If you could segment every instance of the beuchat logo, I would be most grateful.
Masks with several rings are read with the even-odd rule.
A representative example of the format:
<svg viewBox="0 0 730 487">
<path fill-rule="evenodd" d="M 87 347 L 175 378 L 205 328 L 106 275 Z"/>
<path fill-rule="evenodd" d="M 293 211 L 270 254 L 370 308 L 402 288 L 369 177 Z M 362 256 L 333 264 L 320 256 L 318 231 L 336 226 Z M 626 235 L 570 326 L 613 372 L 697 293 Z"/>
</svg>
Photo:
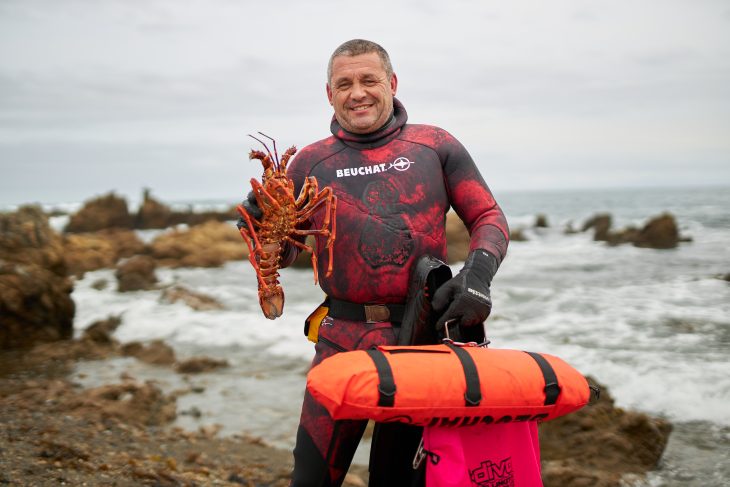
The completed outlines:
<svg viewBox="0 0 730 487">
<path fill-rule="evenodd" d="M 385 172 L 391 169 L 394 169 L 398 171 L 407 171 L 414 162 L 405 157 L 399 157 L 387 167 L 385 163 L 381 164 L 367 165 L 353 168 L 339 169 L 336 170 L 336 177 L 364 176 L 376 173 Z"/>
</svg>

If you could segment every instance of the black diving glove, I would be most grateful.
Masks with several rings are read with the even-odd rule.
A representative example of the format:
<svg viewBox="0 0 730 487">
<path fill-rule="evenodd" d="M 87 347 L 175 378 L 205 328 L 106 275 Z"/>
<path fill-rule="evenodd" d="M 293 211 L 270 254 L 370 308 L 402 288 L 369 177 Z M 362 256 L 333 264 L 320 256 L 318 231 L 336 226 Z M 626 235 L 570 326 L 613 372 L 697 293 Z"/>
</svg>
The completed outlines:
<svg viewBox="0 0 730 487">
<path fill-rule="evenodd" d="M 436 291 L 432 303 L 434 310 L 439 312 L 449 305 L 436 324 L 436 329 L 441 331 L 445 322 L 454 319 L 460 319 L 460 325 L 469 326 L 482 323 L 490 315 L 492 304 L 489 286 L 494 275 L 499 265 L 496 257 L 486 250 L 477 249 L 469 254 L 464 266 L 458 274 L 444 284 Z"/>
<path fill-rule="evenodd" d="M 263 211 L 259 208 L 254 192 L 250 191 L 247 196 L 247 197 L 241 204 L 251 218 L 256 220 L 260 220 L 263 215 Z M 237 224 L 238 228 L 244 228 L 248 229 L 248 225 L 244 218 L 240 214 Z"/>
</svg>

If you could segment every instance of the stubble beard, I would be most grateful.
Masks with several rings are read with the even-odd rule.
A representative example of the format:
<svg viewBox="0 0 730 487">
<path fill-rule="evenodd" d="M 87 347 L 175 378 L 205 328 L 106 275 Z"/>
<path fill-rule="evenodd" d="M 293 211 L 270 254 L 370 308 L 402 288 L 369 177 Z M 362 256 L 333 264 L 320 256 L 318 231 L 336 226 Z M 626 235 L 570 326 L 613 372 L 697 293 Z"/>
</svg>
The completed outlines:
<svg viewBox="0 0 730 487">
<path fill-rule="evenodd" d="M 374 132 L 381 128 L 387 121 L 389 116 L 393 109 L 392 97 L 379 104 L 375 102 L 374 107 L 379 107 L 382 109 L 373 116 L 373 119 L 371 123 L 366 120 L 360 120 L 359 126 L 353 124 L 346 116 L 336 113 L 336 118 L 342 127 L 349 132 L 357 134 L 366 134 Z M 343 112 L 348 115 L 349 108 L 343 106 Z M 353 122 L 357 120 L 355 117 L 352 117 Z"/>
</svg>

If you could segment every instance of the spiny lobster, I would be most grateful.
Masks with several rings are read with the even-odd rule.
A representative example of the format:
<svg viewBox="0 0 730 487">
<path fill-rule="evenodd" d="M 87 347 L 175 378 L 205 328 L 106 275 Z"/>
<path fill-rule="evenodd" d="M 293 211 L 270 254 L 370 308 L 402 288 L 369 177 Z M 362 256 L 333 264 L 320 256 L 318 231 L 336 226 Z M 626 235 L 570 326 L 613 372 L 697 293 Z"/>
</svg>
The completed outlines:
<svg viewBox="0 0 730 487">
<path fill-rule="evenodd" d="M 287 161 L 298 151 L 295 146 L 290 147 L 279 160 L 274 139 L 260 132 L 259 133 L 273 142 L 274 154 L 271 153 L 265 143 L 255 137 L 248 135 L 263 145 L 267 152 L 252 150 L 249 155 L 249 160 L 257 159 L 263 164 L 264 171 L 261 183 L 254 178 L 250 181 L 259 207 L 263 213 L 260 221 L 251 217 L 242 205 L 238 205 L 237 211 L 246 222 L 246 226 L 241 226 L 240 231 L 250 250 L 249 259 L 257 274 L 259 302 L 265 317 L 274 320 L 283 314 L 284 294 L 277 278 L 283 242 L 287 242 L 311 254 L 314 271 L 315 285 L 318 281 L 317 259 L 313 249 L 291 237 L 296 236 L 318 235 L 328 237 L 325 249 L 329 251 L 329 263 L 326 278 L 332 273 L 333 244 L 336 237 L 336 222 L 335 215 L 337 199 L 331 187 L 326 187 L 320 191 L 315 176 L 307 178 L 298 198 L 294 198 L 294 184 L 286 176 Z M 324 207 L 325 211 L 322 229 L 299 230 L 295 226 L 302 223 Z"/>
</svg>

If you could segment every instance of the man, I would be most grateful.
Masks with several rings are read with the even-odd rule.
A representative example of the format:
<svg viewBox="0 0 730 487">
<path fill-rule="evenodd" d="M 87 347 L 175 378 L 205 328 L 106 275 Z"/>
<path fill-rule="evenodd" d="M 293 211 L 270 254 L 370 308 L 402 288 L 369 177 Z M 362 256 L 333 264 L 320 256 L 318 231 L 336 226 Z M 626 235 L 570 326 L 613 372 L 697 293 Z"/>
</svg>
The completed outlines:
<svg viewBox="0 0 730 487">
<path fill-rule="evenodd" d="M 330 125 L 333 136 L 305 147 L 290 163 L 287 174 L 294 184 L 298 195 L 307 177 L 316 176 L 320 188 L 331 185 L 337 197 L 337 225 L 332 274 L 324 278 L 329 261 L 323 237 L 317 242 L 320 284 L 331 300 L 329 314 L 321 323 L 313 366 L 343 350 L 366 350 L 377 345 L 394 345 L 407 291 L 410 267 L 420 255 L 429 254 L 446 261 L 445 215 L 452 206 L 467 226 L 471 236 L 470 254 L 461 272 L 438 290 L 433 300 L 434 310 L 445 310 L 436 327 L 442 327 L 445 321 L 458 318 L 466 326 L 482 323 L 490 313 L 489 285 L 509 245 L 507 222 L 469 154 L 457 140 L 439 127 L 407 124 L 406 108 L 394 97 L 399 83 L 386 51 L 376 43 L 355 39 L 339 46 L 329 60 L 326 92 L 335 113 Z M 325 460 L 335 424 L 327 411 L 306 391 L 297 439 L 292 487 L 318 486 L 325 468 Z M 342 425 L 323 485 L 341 486 L 367 422 L 347 421 Z M 299 251 L 290 245 L 283 250 L 282 267 L 292 263 Z M 244 205 L 255 218 L 261 214 L 251 193 Z M 323 217 L 321 212 L 313 216 L 305 227 L 321 228 Z"/>
</svg>

